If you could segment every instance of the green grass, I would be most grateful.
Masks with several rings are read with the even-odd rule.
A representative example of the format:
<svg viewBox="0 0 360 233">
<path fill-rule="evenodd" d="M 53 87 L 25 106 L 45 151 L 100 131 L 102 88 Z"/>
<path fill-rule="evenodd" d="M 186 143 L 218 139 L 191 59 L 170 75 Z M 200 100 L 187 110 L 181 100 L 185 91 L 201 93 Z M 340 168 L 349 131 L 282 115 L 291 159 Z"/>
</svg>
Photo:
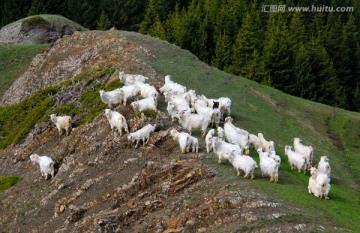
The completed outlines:
<svg viewBox="0 0 360 233">
<path fill-rule="evenodd" d="M 31 62 L 32 59 L 45 48 L 49 46 L 44 44 L 36 45 L 18 45 L 4 44 L 0 43 L 0 83 L 1 81 L 0 89 L 0 99 L 4 93 L 22 73 L 24 73 L 27 68 Z"/>
<path fill-rule="evenodd" d="M 106 105 L 102 103 L 98 92 L 101 88 L 107 90 L 117 85 L 121 86 L 117 79 L 108 84 L 100 82 L 93 82 L 103 77 L 111 75 L 116 70 L 113 68 L 106 68 L 102 69 L 87 71 L 74 77 L 73 79 L 63 82 L 58 85 L 46 88 L 35 93 L 35 94 L 19 103 L 9 106 L 0 106 L 0 148 L 4 149 L 13 143 L 18 143 L 22 141 L 34 127 L 37 123 L 40 127 L 49 121 L 49 115 L 53 113 L 67 115 L 74 117 L 76 116 L 79 120 L 74 124 L 75 126 L 86 122 L 90 122 L 106 108 Z M 82 91 L 78 101 L 70 103 L 54 108 L 54 98 L 61 88 L 67 87 L 73 85 L 81 85 Z"/>
<path fill-rule="evenodd" d="M 121 36 L 132 42 L 136 42 L 150 49 L 157 59 L 143 57 L 144 62 L 149 62 L 156 71 L 162 75 L 170 74 L 173 80 L 184 85 L 189 89 L 194 89 L 199 94 L 204 94 L 208 97 L 215 98 L 227 95 L 232 101 L 232 116 L 236 125 L 247 130 L 251 133 L 256 134 L 261 131 L 267 139 L 275 141 L 276 151 L 282 158 L 282 163 L 279 172 L 279 184 L 272 184 L 266 179 L 261 177 L 258 170 L 256 174 L 256 179 L 251 186 L 275 198 L 283 199 L 296 206 L 303 206 L 310 212 L 314 212 L 322 219 L 345 228 L 355 231 L 360 230 L 360 223 L 358 219 L 360 212 L 359 204 L 360 164 L 359 150 L 360 146 L 360 114 L 331 107 L 287 95 L 270 87 L 264 86 L 246 79 L 229 74 L 208 66 L 200 61 L 188 51 L 182 50 L 168 43 L 152 38 L 134 33 L 120 32 Z M 317 163 L 322 155 L 328 155 L 332 169 L 330 200 L 321 200 L 312 195 L 308 194 L 307 189 L 309 174 L 301 174 L 296 171 L 291 171 L 287 160 L 284 154 L 284 145 L 291 145 L 293 137 L 299 137 L 306 146 L 310 144 L 314 147 L 315 163 Z M 229 175 L 236 175 L 231 166 L 220 165 L 221 169 L 229 169 Z M 258 161 L 258 154 L 253 150 L 250 155 Z"/>
<path fill-rule="evenodd" d="M 20 182 L 22 179 L 21 177 L 13 176 L 4 176 L 0 177 L 0 193 L 1 193 L 12 187 L 14 185 Z"/>
</svg>

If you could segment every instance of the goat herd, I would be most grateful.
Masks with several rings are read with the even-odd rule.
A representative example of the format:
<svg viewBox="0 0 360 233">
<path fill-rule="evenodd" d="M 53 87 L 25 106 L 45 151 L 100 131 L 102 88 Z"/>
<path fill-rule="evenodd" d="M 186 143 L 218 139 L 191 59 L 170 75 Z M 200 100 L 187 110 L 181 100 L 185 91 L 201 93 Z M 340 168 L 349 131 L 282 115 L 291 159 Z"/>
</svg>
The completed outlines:
<svg viewBox="0 0 360 233">
<path fill-rule="evenodd" d="M 176 118 L 181 126 L 189 132 L 180 132 L 174 128 L 169 131 L 173 139 L 178 142 L 181 153 L 198 152 L 199 142 L 197 138 L 190 135 L 193 129 L 200 129 L 203 138 L 205 134 L 206 153 L 214 152 L 218 157 L 218 164 L 223 160 L 227 160 L 234 166 L 238 176 L 244 171 L 244 178 L 254 178 L 254 171 L 258 166 L 255 160 L 249 156 L 249 148 L 253 147 L 259 155 L 262 176 L 270 176 L 270 182 L 278 182 L 278 171 L 281 161 L 280 156 L 276 155 L 274 141 L 267 141 L 261 132 L 257 135 L 250 134 L 245 130 L 237 127 L 233 124 L 233 120 L 230 116 L 231 110 L 231 100 L 227 97 L 222 97 L 218 99 L 210 99 L 202 95 L 197 95 L 194 90 L 187 91 L 185 87 L 175 82 L 173 82 L 168 74 L 165 78 L 165 83 L 159 90 L 164 96 L 167 103 L 167 110 L 173 122 Z M 131 107 L 136 112 L 150 109 L 157 112 L 157 104 L 158 92 L 155 87 L 146 83 L 147 76 L 127 74 L 120 72 L 119 77 L 124 86 L 109 92 L 99 91 L 101 100 L 110 107 L 104 113 L 112 130 L 117 130 L 121 137 L 124 130 L 128 135 L 127 139 L 138 148 L 140 140 L 145 146 L 149 140 L 150 134 L 154 132 L 156 125 L 149 124 L 138 130 L 130 133 L 126 119 L 121 113 L 111 110 L 112 107 L 121 104 L 126 105 L 128 100 L 139 96 L 143 99 L 131 102 Z M 292 146 L 286 145 L 285 152 L 292 169 L 297 169 L 305 174 L 307 169 L 310 169 L 311 176 L 309 180 L 308 191 L 318 197 L 327 199 L 330 188 L 330 167 L 327 156 L 322 156 L 317 166 L 312 166 L 313 154 L 313 148 L 302 144 L 300 138 L 294 138 L 294 152 Z M 46 156 L 41 156 L 34 154 L 29 157 L 32 162 L 40 164 L 41 175 L 47 179 L 49 175 L 54 176 L 54 163 L 52 159 Z M 71 117 L 52 114 L 49 119 L 57 126 L 60 136 L 65 129 L 67 136 L 71 131 Z M 205 133 L 209 124 L 214 128 Z M 223 128 L 218 125 L 224 120 Z M 226 112 L 227 117 L 223 119 Z"/>
</svg>

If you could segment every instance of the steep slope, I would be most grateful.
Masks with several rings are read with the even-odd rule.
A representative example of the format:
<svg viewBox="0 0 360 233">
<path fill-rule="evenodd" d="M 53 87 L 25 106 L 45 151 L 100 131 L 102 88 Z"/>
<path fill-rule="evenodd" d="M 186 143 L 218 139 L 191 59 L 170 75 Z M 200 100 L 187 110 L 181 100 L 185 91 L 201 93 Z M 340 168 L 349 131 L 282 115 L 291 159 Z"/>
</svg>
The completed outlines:
<svg viewBox="0 0 360 233">
<path fill-rule="evenodd" d="M 31 230 L 42 232 L 103 231 L 109 232 L 120 231 L 144 232 L 163 231 L 192 231 L 227 232 L 236 230 L 245 231 L 324 231 L 355 231 L 360 228 L 355 218 L 360 214 L 357 205 L 359 190 L 359 158 L 357 154 L 359 146 L 360 115 L 291 97 L 275 90 L 223 72 L 202 63 L 192 54 L 166 42 L 136 33 L 115 31 L 105 32 L 80 32 L 60 39 L 47 51 L 37 56 L 22 77 L 16 81 L 4 97 L 3 104 L 18 103 L 43 88 L 59 84 L 59 91 L 46 93 L 51 104 L 44 117 L 38 118 L 43 124 L 32 131 L 23 143 L 11 146 L 1 152 L 0 175 L 20 175 L 24 180 L 0 195 L 2 206 L 0 211 L 2 230 L 9 232 L 21 232 Z M 229 163 L 217 164 L 214 154 L 205 154 L 202 139 L 200 153 L 181 155 L 177 146 L 168 136 L 164 136 L 170 127 L 176 126 L 163 112 L 155 118 L 138 119 L 129 107 L 117 107 L 131 121 L 130 128 L 135 129 L 140 124 L 155 123 L 159 126 L 149 145 L 136 150 L 128 143 L 125 136 L 121 138 L 111 132 L 106 120 L 100 115 L 85 122 L 86 115 L 64 106 L 82 105 L 81 96 L 86 91 L 96 97 L 98 88 L 105 87 L 118 78 L 116 73 L 106 72 L 93 79 L 89 79 L 93 70 L 110 67 L 130 73 L 141 73 L 149 77 L 154 85 L 161 86 L 164 74 L 170 74 L 177 81 L 209 97 L 229 96 L 233 101 L 232 114 L 235 124 L 254 133 L 261 132 L 268 138 L 275 141 L 277 150 L 284 160 L 280 168 L 280 184 L 272 184 L 257 171 L 255 180 L 251 181 L 237 176 Z M 329 201 L 320 200 L 307 193 L 308 176 L 291 171 L 283 152 L 284 146 L 295 136 L 302 138 L 304 143 L 314 145 L 316 162 L 324 154 L 329 155 L 332 168 L 332 187 Z M 49 155 L 57 162 L 58 170 L 54 181 L 42 181 L 37 166 L 31 164 L 26 156 L 32 153 Z M 54 111 L 72 114 L 76 120 L 75 128 L 69 137 L 57 135 L 56 128 L 50 127 L 46 114 Z M 162 97 L 159 102 L 160 111 L 165 112 L 166 107 Z M 7 111 L 7 107 L 1 107 L 0 114 Z M 257 159 L 256 151 L 251 151 L 251 155 Z M 68 100 L 66 93 L 74 94 Z M 107 106 L 100 106 L 101 111 Z M 194 134 L 199 137 L 199 131 Z"/>
</svg>

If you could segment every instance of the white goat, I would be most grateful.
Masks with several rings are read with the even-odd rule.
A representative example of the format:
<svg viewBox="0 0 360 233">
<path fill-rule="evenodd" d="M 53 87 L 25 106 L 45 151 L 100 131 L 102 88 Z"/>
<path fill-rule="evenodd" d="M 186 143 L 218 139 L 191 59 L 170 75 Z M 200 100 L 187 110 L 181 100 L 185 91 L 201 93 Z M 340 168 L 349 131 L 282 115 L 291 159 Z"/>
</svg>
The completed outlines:
<svg viewBox="0 0 360 233">
<path fill-rule="evenodd" d="M 281 158 L 278 154 L 277 156 L 275 151 L 271 151 L 269 154 L 269 157 L 273 159 L 280 164 L 281 162 Z"/>
<path fill-rule="evenodd" d="M 121 98 L 123 101 L 123 105 L 125 106 L 127 102 L 128 99 L 137 96 L 140 92 L 140 88 L 138 86 L 132 85 L 128 85 L 130 86 L 123 86 L 123 87 L 119 89 L 119 91 Z"/>
<path fill-rule="evenodd" d="M 183 132 L 179 132 L 175 129 L 171 129 L 170 132 L 171 137 L 172 135 L 173 140 L 178 142 L 181 152 L 182 154 L 187 153 L 190 151 L 191 141 L 191 136 L 187 133 Z"/>
<path fill-rule="evenodd" d="M 295 152 L 296 152 L 303 155 L 307 156 L 308 169 L 309 168 L 311 168 L 313 159 L 313 150 L 312 146 L 306 146 L 302 144 L 300 139 L 298 138 L 294 138 L 294 148 Z"/>
<path fill-rule="evenodd" d="M 52 179 L 54 176 L 54 162 L 50 157 L 44 156 L 40 156 L 37 154 L 32 154 L 31 156 L 30 154 L 30 159 L 33 164 L 38 163 L 40 167 L 41 175 L 46 179 L 48 179 L 48 177 L 50 174 Z"/>
<path fill-rule="evenodd" d="M 218 127 L 217 130 L 217 134 L 220 140 L 224 141 L 225 139 L 225 133 L 223 128 L 222 127 Z"/>
<path fill-rule="evenodd" d="M 115 89 L 115 90 L 107 92 L 103 90 L 100 90 L 99 92 L 102 102 L 108 105 L 109 108 L 113 108 L 111 107 L 115 105 L 121 104 L 122 100 L 123 102 L 122 97 L 123 97 L 120 91 L 120 89 Z"/>
<path fill-rule="evenodd" d="M 128 140 L 132 142 L 132 143 L 136 142 L 135 148 L 137 148 L 140 140 L 144 141 L 143 142 L 143 146 L 147 144 L 149 140 L 150 136 L 150 133 L 153 133 L 156 127 L 156 125 L 147 124 L 147 125 L 140 129 L 132 133 L 129 133 L 128 138 Z"/>
<path fill-rule="evenodd" d="M 229 157 L 229 160 L 237 172 L 237 176 L 240 176 L 242 171 L 245 173 L 244 178 L 247 178 L 250 174 L 250 178 L 253 179 L 254 177 L 254 171 L 258 166 L 256 162 L 252 157 L 246 155 L 242 155 L 244 156 L 235 153 L 231 153 Z"/>
<path fill-rule="evenodd" d="M 195 109 L 198 114 L 206 116 L 210 118 L 211 120 L 211 126 L 213 126 L 218 127 L 220 123 L 221 114 L 219 109 L 214 109 L 207 107 L 202 107 L 195 104 Z"/>
<path fill-rule="evenodd" d="M 165 83 L 159 90 L 160 92 L 165 94 L 166 92 L 170 92 L 177 95 L 186 93 L 186 87 L 183 86 L 177 83 L 172 81 L 170 75 L 166 75 L 165 78 Z"/>
<path fill-rule="evenodd" d="M 328 194 L 330 190 L 331 185 L 330 184 L 330 178 L 325 174 L 319 171 L 314 167 L 313 166 L 310 170 L 311 176 L 309 179 L 308 191 L 310 194 L 314 194 L 316 197 L 328 199 Z"/>
<path fill-rule="evenodd" d="M 134 85 L 138 86 L 140 89 L 140 94 L 142 98 L 147 98 L 151 97 L 157 100 L 158 94 L 158 93 L 154 87 L 146 83 L 144 83 L 136 81 Z"/>
<path fill-rule="evenodd" d="M 104 113 L 110 125 L 112 131 L 115 129 L 113 128 L 117 129 L 120 134 L 120 138 L 122 136 L 122 132 L 123 130 L 127 133 L 129 133 L 127 122 L 125 117 L 121 114 L 115 111 L 113 111 L 109 109 L 105 109 L 105 111 Z"/>
<path fill-rule="evenodd" d="M 228 116 L 230 116 L 231 112 L 231 103 L 232 103 L 230 98 L 226 97 L 222 97 L 218 99 L 217 98 L 217 102 L 219 102 L 219 108 L 222 112 L 226 111 Z M 223 113 L 222 115 L 222 120 L 223 118 Z"/>
<path fill-rule="evenodd" d="M 56 116 L 55 114 L 51 114 L 50 116 L 50 120 L 54 123 L 58 130 L 60 136 L 62 133 L 65 129 L 67 137 L 70 133 L 72 128 L 72 120 L 70 116 Z"/>
<path fill-rule="evenodd" d="M 234 126 L 232 122 L 232 118 L 230 117 L 226 117 L 228 118 L 225 118 L 224 130 L 225 134 L 225 138 L 226 138 L 228 142 L 239 145 L 243 152 L 245 152 L 245 154 L 249 154 L 249 134 L 248 132 L 244 130 Z"/>
<path fill-rule="evenodd" d="M 198 153 L 199 145 L 198 139 L 196 137 L 190 136 L 190 143 L 192 150 L 192 152 Z"/>
<path fill-rule="evenodd" d="M 257 136 L 253 134 L 249 134 L 249 146 L 253 145 L 252 146 L 257 150 L 257 149 L 262 147 L 261 141 L 260 140 Z"/>
<path fill-rule="evenodd" d="M 277 183 L 278 181 L 278 171 L 280 164 L 280 163 L 275 161 L 274 159 L 270 157 L 268 152 L 264 152 L 263 153 L 262 148 L 258 148 L 257 151 L 259 155 L 260 161 L 260 167 L 263 178 L 265 176 L 269 176 L 270 178 L 270 182 L 274 182 Z"/>
<path fill-rule="evenodd" d="M 329 160 L 327 156 L 322 156 L 320 159 L 319 163 L 318 164 L 318 168 L 319 172 L 321 172 L 325 174 L 330 178 L 331 168 L 329 162 L 328 162 Z"/>
<path fill-rule="evenodd" d="M 207 153 L 210 153 L 211 152 L 213 148 L 212 147 L 212 138 L 214 137 L 215 133 L 215 129 L 210 129 L 205 138 L 206 147 Z"/>
<path fill-rule="evenodd" d="M 198 128 L 201 129 L 202 133 L 202 137 L 204 137 L 206 133 L 206 130 L 211 120 L 210 118 L 202 115 L 196 114 L 190 114 L 183 112 L 181 112 L 178 117 L 179 118 L 179 122 L 182 126 L 184 128 L 189 131 L 189 132 L 191 136 L 192 129 Z"/>
<path fill-rule="evenodd" d="M 140 82 L 145 83 L 147 79 L 149 78 L 142 75 L 125 74 L 124 72 L 119 72 L 119 78 L 122 83 L 124 83 L 125 86 L 127 86 L 135 84 L 135 82 Z"/>
<path fill-rule="evenodd" d="M 267 141 L 264 137 L 262 133 L 258 133 L 258 138 L 259 138 L 261 142 L 261 146 L 263 149 L 264 150 L 268 152 L 275 151 L 275 149 L 274 142 L 272 141 Z"/>
<path fill-rule="evenodd" d="M 229 160 L 229 156 L 233 153 L 234 153 L 241 156 L 242 154 L 242 152 L 239 146 L 237 145 L 236 145 L 222 141 L 218 138 L 217 137 L 213 137 L 212 140 L 212 147 L 214 152 L 218 157 L 218 163 L 220 164 L 223 159 Z"/>
<path fill-rule="evenodd" d="M 153 97 L 149 97 L 147 98 L 132 102 L 131 105 L 131 106 L 135 112 L 140 111 L 142 111 L 148 109 L 152 110 L 157 111 L 157 102 Z"/>
<path fill-rule="evenodd" d="M 287 145 L 285 147 L 285 155 L 289 156 L 288 157 L 289 162 L 291 166 L 291 169 L 297 168 L 299 172 L 304 171 L 304 175 L 306 173 L 307 165 L 307 157 L 291 150 L 292 148 L 291 146 Z"/>
</svg>

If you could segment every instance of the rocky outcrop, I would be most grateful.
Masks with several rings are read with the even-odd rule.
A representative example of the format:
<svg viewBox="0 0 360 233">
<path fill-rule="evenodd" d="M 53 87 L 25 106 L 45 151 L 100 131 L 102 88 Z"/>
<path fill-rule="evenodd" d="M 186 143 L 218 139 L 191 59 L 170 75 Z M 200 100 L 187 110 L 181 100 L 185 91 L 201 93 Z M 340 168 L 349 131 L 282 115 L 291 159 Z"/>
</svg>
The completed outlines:
<svg viewBox="0 0 360 233">
<path fill-rule="evenodd" d="M 83 31 L 88 30 L 80 25 L 64 17 L 57 15 L 35 15 L 17 21 L 3 27 L 0 31 L 0 42 L 12 44 L 37 44 L 52 43 L 66 35 L 72 35 L 76 31 Z"/>
</svg>

